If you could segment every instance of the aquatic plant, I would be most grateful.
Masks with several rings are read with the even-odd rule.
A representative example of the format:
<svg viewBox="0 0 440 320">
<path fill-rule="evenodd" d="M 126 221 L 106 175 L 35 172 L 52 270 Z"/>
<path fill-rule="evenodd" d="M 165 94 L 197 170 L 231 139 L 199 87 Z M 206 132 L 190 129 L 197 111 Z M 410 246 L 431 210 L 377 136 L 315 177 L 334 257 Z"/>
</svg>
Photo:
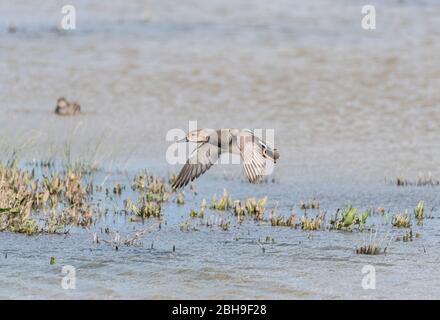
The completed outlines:
<svg viewBox="0 0 440 320">
<path fill-rule="evenodd" d="M 227 191 L 225 188 L 224 191 L 223 195 L 221 199 L 221 204 L 217 206 L 220 208 L 225 208 L 222 210 L 227 210 L 232 207 L 232 200 L 231 196 Z"/>
<path fill-rule="evenodd" d="M 408 183 L 407 179 L 401 176 L 398 176 L 396 179 L 396 185 L 399 186 L 406 186 Z"/>
<path fill-rule="evenodd" d="M 141 193 L 146 193 L 149 201 L 166 202 L 169 198 L 169 192 L 166 188 L 165 178 L 159 177 L 152 175 L 145 171 L 143 171 L 134 177 L 132 183 L 132 190 L 137 191 Z"/>
<path fill-rule="evenodd" d="M 286 226 L 286 218 L 285 220 L 284 216 L 277 216 L 275 215 L 271 217 L 270 220 L 272 226 Z"/>
<path fill-rule="evenodd" d="M 169 176 L 168 182 L 171 186 L 175 181 L 177 179 L 177 175 L 173 173 Z"/>
<path fill-rule="evenodd" d="M 341 215 L 341 219 L 339 222 L 339 228 L 346 228 L 350 227 L 355 223 L 356 213 L 358 209 L 350 206 L 348 206 L 342 211 Z"/>
<path fill-rule="evenodd" d="M 320 204 L 318 200 L 314 199 L 313 200 L 305 201 L 301 201 L 299 205 L 300 209 L 303 210 L 314 209 L 318 209 L 320 208 Z"/>
<path fill-rule="evenodd" d="M 229 229 L 230 225 L 230 221 L 226 221 L 223 219 L 222 218 L 219 224 L 219 227 L 224 231 L 230 230 Z"/>
<path fill-rule="evenodd" d="M 310 231 L 315 230 L 320 230 L 323 224 L 324 217 L 322 213 L 321 213 L 316 216 L 317 217 L 311 218 L 309 218 L 305 216 L 302 216 L 300 222 L 301 229 Z"/>
<path fill-rule="evenodd" d="M 202 219 L 204 218 L 204 214 L 206 207 L 206 201 L 203 197 L 199 213 L 199 217 Z"/>
<path fill-rule="evenodd" d="M 374 244 L 370 244 L 357 247 L 355 251 L 356 251 L 356 254 L 375 255 L 381 254 L 382 250 L 378 245 L 373 243 Z"/>
<path fill-rule="evenodd" d="M 198 212 L 196 210 L 192 209 L 190 209 L 189 217 L 190 216 L 192 218 L 196 218 L 198 216 Z"/>
<path fill-rule="evenodd" d="M 90 207 L 87 187 L 82 180 L 82 173 L 68 170 L 64 173 L 53 173 L 49 175 L 43 175 L 41 181 L 35 177 L 35 171 L 20 170 L 13 164 L 5 166 L 0 163 L 0 231 L 7 231 L 31 234 L 42 232 L 56 233 L 67 224 L 86 225 L 90 224 L 93 211 Z M 39 225 L 32 216 L 38 216 L 43 222 Z"/>
<path fill-rule="evenodd" d="M 398 176 L 396 179 L 396 185 L 399 186 L 436 186 L 440 185 L 440 181 L 434 178 L 430 173 L 422 175 L 421 175 L 415 180 L 410 180 L 402 176 Z"/>
<path fill-rule="evenodd" d="M 138 175 L 135 175 L 132 182 L 132 186 L 131 186 L 133 191 L 145 191 L 147 187 L 147 179 L 148 173 L 144 172 L 143 172 Z"/>
<path fill-rule="evenodd" d="M 338 230 L 352 230 L 353 226 L 358 225 L 360 229 L 364 226 L 369 215 L 369 211 L 366 210 L 359 214 L 357 214 L 358 210 L 357 208 L 350 206 L 352 205 L 347 205 L 342 211 L 338 210 L 335 215 L 335 218 L 330 220 L 332 227 Z"/>
<path fill-rule="evenodd" d="M 233 203 L 233 211 L 235 215 L 239 217 L 244 215 L 245 213 L 245 208 L 241 205 L 241 201 L 239 200 L 235 200 Z"/>
<path fill-rule="evenodd" d="M 0 208 L 0 230 L 7 230 L 12 232 L 23 233 L 30 235 L 34 234 L 38 232 L 37 222 L 33 219 L 29 218 L 30 210 L 26 209 L 26 212 L 22 212 L 19 208 L 10 209 L 6 208 Z"/>
<path fill-rule="evenodd" d="M 145 218 L 155 217 L 160 219 L 161 213 L 161 206 L 160 202 L 150 201 L 146 196 L 142 196 L 138 198 L 137 203 L 133 203 L 130 198 L 125 200 L 125 209 L 128 213 Z"/>
<path fill-rule="evenodd" d="M 183 193 L 179 192 L 177 197 L 176 202 L 179 205 L 183 205 L 185 202 Z"/>
<path fill-rule="evenodd" d="M 115 195 L 119 195 L 119 196 L 121 195 L 123 190 L 125 190 L 125 186 L 122 185 L 118 182 L 114 184 L 113 190 L 113 194 Z"/>
<path fill-rule="evenodd" d="M 408 230 L 408 228 L 405 232 L 405 233 L 402 238 L 402 239 L 404 242 L 413 241 L 413 234 L 412 229 L 409 229 L 409 232 Z"/>
<path fill-rule="evenodd" d="M 245 214 L 245 209 L 242 205 L 240 200 L 235 200 L 232 206 L 233 212 L 237 219 L 237 223 L 239 224 L 243 221 Z"/>
<path fill-rule="evenodd" d="M 211 200 L 210 204 L 209 209 L 215 210 L 217 206 L 217 198 L 216 194 L 214 194 L 212 199 Z"/>
<path fill-rule="evenodd" d="M 250 215 L 252 215 L 258 220 L 259 220 L 263 219 L 265 208 L 265 206 L 267 202 L 267 196 L 258 200 L 255 198 L 250 198 L 246 199 L 245 205 L 246 213 Z"/>
<path fill-rule="evenodd" d="M 155 176 L 149 176 L 148 179 L 148 191 L 149 193 L 158 194 L 162 194 L 166 192 L 165 178 L 159 178 Z"/>
<path fill-rule="evenodd" d="M 392 220 L 391 222 L 394 227 L 401 228 L 409 228 L 411 225 L 410 219 L 408 215 L 397 214 L 392 216 Z"/>
<path fill-rule="evenodd" d="M 289 217 L 286 222 L 286 225 L 290 227 L 294 227 L 295 225 L 296 217 L 296 213 L 294 209 L 292 209 L 291 215 Z"/>
<path fill-rule="evenodd" d="M 363 211 L 360 215 L 358 215 L 356 223 L 361 226 L 365 225 L 368 217 L 369 217 L 369 210 L 367 210 Z"/>
<path fill-rule="evenodd" d="M 188 218 L 187 220 L 186 220 L 183 222 L 179 223 L 179 227 L 181 231 L 189 231 L 190 222 Z"/>
<path fill-rule="evenodd" d="M 355 250 L 356 254 L 373 255 L 377 255 L 382 253 L 386 253 L 387 249 L 387 247 L 386 247 L 382 249 L 381 244 L 377 243 L 376 240 L 377 232 L 376 230 L 373 234 L 373 229 L 370 233 L 370 236 L 367 243 L 364 237 L 362 245 L 358 246 L 357 246 Z"/>
<path fill-rule="evenodd" d="M 419 202 L 417 206 L 414 211 L 415 218 L 417 219 L 419 224 L 421 224 L 423 220 L 424 216 L 424 201 L 419 201 Z"/>
<path fill-rule="evenodd" d="M 275 239 L 270 236 L 266 236 L 265 241 L 265 243 L 275 243 Z M 259 241 L 260 242 L 261 242 L 260 238 Z"/>
<path fill-rule="evenodd" d="M 295 213 L 293 209 L 292 212 L 291 216 L 287 219 L 283 216 L 277 216 L 276 211 L 277 206 L 275 206 L 271 211 L 269 215 L 269 220 L 272 226 L 277 226 L 294 227 L 295 225 L 296 214 Z"/>
<path fill-rule="evenodd" d="M 217 197 L 215 193 L 213 197 L 211 200 L 209 209 L 214 210 L 225 211 L 232 207 L 232 200 L 230 195 L 227 191 L 225 188 L 222 196 L 217 202 Z"/>
</svg>

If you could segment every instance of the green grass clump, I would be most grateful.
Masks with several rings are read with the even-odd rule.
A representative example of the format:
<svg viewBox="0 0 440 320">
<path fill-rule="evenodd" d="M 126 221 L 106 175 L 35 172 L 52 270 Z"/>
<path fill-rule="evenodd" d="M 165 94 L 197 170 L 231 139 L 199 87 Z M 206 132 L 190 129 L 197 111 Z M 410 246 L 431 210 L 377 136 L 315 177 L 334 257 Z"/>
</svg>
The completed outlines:
<svg viewBox="0 0 440 320">
<path fill-rule="evenodd" d="M 351 230 L 356 224 L 362 229 L 366 222 L 369 215 L 369 210 L 362 211 L 364 212 L 358 214 L 358 209 L 349 205 L 341 211 L 338 210 L 334 219 L 331 220 L 330 223 L 335 229 L 340 230 Z"/>
</svg>

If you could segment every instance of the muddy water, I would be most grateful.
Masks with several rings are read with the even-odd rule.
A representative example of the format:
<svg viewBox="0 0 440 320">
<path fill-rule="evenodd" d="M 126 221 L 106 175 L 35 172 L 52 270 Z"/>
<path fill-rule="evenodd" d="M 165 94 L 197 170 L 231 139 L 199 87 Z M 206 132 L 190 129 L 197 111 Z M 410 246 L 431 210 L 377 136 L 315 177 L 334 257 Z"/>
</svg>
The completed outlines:
<svg viewBox="0 0 440 320">
<path fill-rule="evenodd" d="M 177 1 L 71 1 L 77 12 L 77 29 L 69 32 L 57 30 L 63 1 L 4 1 L 0 3 L 0 142 L 3 155 L 8 155 L 15 146 L 24 160 L 62 158 L 67 144 L 74 155 L 96 163 L 104 170 L 95 177 L 100 182 L 110 173 L 109 182 L 124 180 L 116 171 L 121 170 L 131 176 L 142 167 L 163 175 L 179 169 L 165 162 L 166 132 L 172 128 L 187 129 L 189 120 L 197 120 L 200 127 L 273 128 L 281 158 L 274 175 L 276 182 L 254 186 L 242 183 L 239 166 L 218 166 L 197 182 L 197 197 L 188 191 L 184 208 L 170 204 L 163 208 L 166 224 L 143 235 L 144 246 L 123 247 L 117 252 L 109 245 L 93 245 L 90 234 L 107 225 L 125 235 L 146 226 L 126 221 L 124 216 L 106 216 L 96 230 L 72 230 L 69 237 L 44 236 L 30 237 L 0 232 L 0 250 L 7 258 L 0 257 L 0 298 L 404 298 L 439 297 L 439 278 L 438 187 L 397 187 L 384 181 L 402 174 L 413 179 L 428 172 L 439 178 L 440 122 L 440 8 L 436 1 L 373 1 L 377 12 L 377 30 L 367 32 L 360 27 L 362 1 L 295 1 L 188 1 L 183 4 Z M 278 211 L 287 215 L 300 201 L 315 197 L 330 214 L 349 202 L 361 208 L 382 206 L 393 211 L 413 210 L 419 200 L 425 200 L 433 218 L 414 228 L 422 237 L 408 243 L 391 241 L 386 256 L 356 256 L 353 248 L 363 240 L 361 234 L 325 231 L 309 233 L 287 228 L 274 228 L 251 221 L 227 231 L 199 226 L 198 231 L 180 232 L 178 224 L 185 220 L 190 208 L 198 208 L 202 199 L 221 193 L 225 187 L 237 198 L 268 195 L 270 208 L 278 200 Z M 77 117 L 61 119 L 52 114 L 58 96 L 79 101 L 85 113 Z M 404 231 L 390 228 L 383 217 L 373 217 L 369 223 L 378 228 L 378 236 L 386 244 Z M 68 292 L 60 287 L 62 264 L 77 267 L 77 288 Z M 377 290 L 362 290 L 362 268 L 366 263 L 376 266 Z M 275 238 L 274 244 L 258 244 L 268 236 Z M 48 264 L 51 256 L 58 258 L 55 265 Z M 15 25 L 15 34 L 6 30 Z"/>
</svg>

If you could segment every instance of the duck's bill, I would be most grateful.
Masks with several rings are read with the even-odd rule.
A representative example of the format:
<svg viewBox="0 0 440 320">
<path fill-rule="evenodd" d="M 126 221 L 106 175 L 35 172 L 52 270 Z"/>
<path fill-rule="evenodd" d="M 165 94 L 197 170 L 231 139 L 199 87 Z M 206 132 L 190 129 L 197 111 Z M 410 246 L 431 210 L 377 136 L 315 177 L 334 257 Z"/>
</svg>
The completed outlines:
<svg viewBox="0 0 440 320">
<path fill-rule="evenodd" d="M 277 163 L 276 162 L 279 158 L 279 151 L 278 153 L 277 149 L 272 149 L 268 147 L 264 149 L 263 150 L 263 155 L 267 158 L 275 162 L 273 163 Z"/>
</svg>

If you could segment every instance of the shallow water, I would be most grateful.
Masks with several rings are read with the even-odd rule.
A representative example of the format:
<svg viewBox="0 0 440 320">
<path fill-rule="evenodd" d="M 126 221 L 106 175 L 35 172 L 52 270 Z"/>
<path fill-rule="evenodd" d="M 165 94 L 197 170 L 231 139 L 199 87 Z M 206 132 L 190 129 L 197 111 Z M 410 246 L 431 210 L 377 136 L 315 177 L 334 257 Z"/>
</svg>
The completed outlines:
<svg viewBox="0 0 440 320">
<path fill-rule="evenodd" d="M 0 253 L 7 253 L 7 258 L 0 257 L 0 298 L 390 298 L 438 298 L 439 222 L 439 187 L 398 187 L 384 180 L 403 175 L 413 179 L 428 172 L 439 178 L 440 122 L 440 7 L 436 1 L 373 1 L 377 11 L 377 29 L 371 32 L 360 29 L 362 1 L 295 1 L 209 1 L 149 1 L 70 1 L 77 9 L 77 31 L 57 31 L 63 1 L 5 1 L 1 2 L 0 39 L 0 143 L 6 157 L 13 147 L 20 147 L 20 157 L 39 160 L 62 157 L 66 143 L 74 154 L 97 164 L 104 170 L 96 175 L 96 181 L 126 181 L 117 171 L 121 170 L 131 176 L 143 167 L 162 176 L 179 169 L 165 162 L 167 130 L 174 128 L 187 129 L 189 120 L 197 120 L 199 127 L 275 128 L 275 142 L 282 155 L 274 174 L 275 182 L 255 186 L 243 183 L 238 166 L 217 166 L 198 180 L 196 198 L 187 190 L 186 205 L 178 208 L 173 202 L 163 208 L 165 223 L 142 236 L 143 246 L 121 247 L 118 252 L 107 244 L 93 245 L 91 234 L 105 225 L 126 234 L 146 227 L 111 213 L 91 232 L 74 228 L 68 237 L 42 235 L 35 237 L 0 232 Z M 287 215 L 300 201 L 316 198 L 329 214 L 349 203 L 361 208 L 382 206 L 393 211 L 413 210 L 420 199 L 434 209 L 424 225 L 412 227 L 422 236 L 410 243 L 391 241 L 386 255 L 358 256 L 353 250 L 362 240 L 361 234 L 329 231 L 310 232 L 249 222 L 224 232 L 218 227 L 195 226 L 199 231 L 181 232 L 178 224 L 186 219 L 190 208 L 198 208 L 202 198 L 210 199 L 214 193 L 221 194 L 226 187 L 234 198 L 269 195 L 269 208 L 278 202 L 278 212 Z M 62 96 L 79 101 L 85 114 L 72 118 L 58 118 L 53 113 L 57 97 Z M 61 266 L 68 264 L 77 267 L 77 289 L 68 291 L 61 288 Z M 384 243 L 404 232 L 386 225 L 383 216 L 370 219 Z M 376 266 L 377 290 L 362 290 L 362 267 L 367 264 Z M 275 238 L 274 244 L 258 244 L 268 236 Z M 7 33 L 7 25 L 16 25 L 16 33 Z M 49 265 L 50 256 L 56 256 L 56 265 Z"/>
</svg>

